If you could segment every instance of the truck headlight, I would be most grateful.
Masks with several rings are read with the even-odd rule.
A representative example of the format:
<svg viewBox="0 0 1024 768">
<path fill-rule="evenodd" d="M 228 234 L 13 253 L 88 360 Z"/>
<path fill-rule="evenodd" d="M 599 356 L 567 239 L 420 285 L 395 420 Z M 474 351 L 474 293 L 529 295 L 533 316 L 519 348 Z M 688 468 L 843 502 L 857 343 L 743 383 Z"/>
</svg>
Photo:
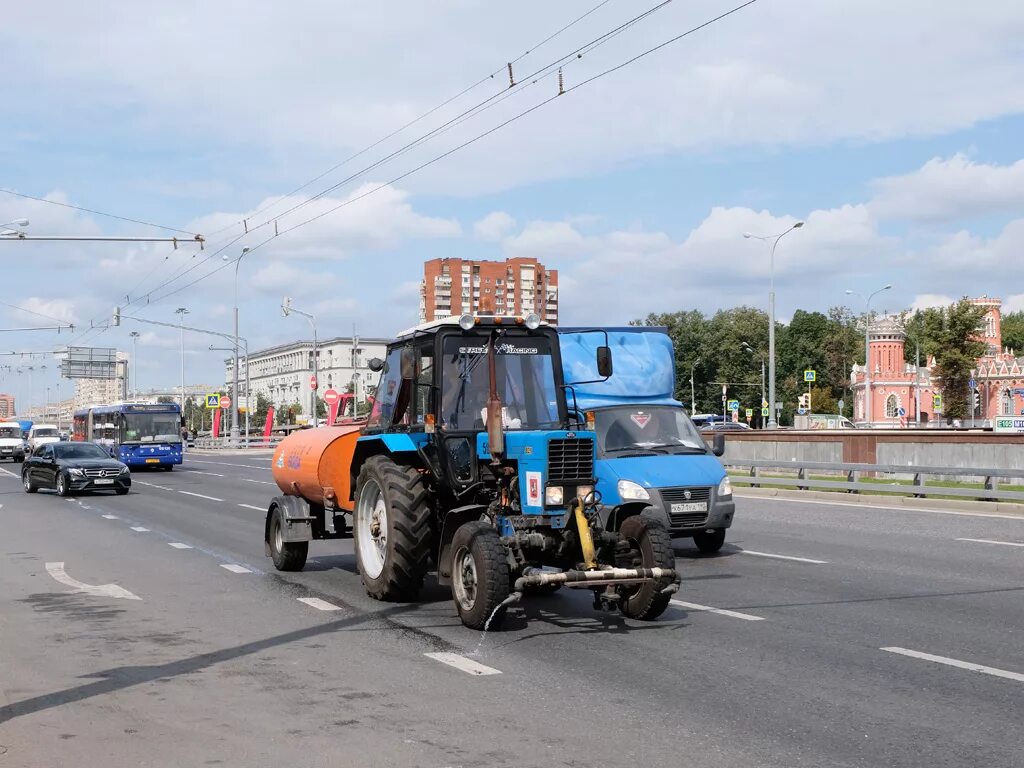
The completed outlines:
<svg viewBox="0 0 1024 768">
<path fill-rule="evenodd" d="M 731 496 L 733 492 L 730 478 L 727 476 L 723 478 L 718 487 L 718 496 Z"/>
<path fill-rule="evenodd" d="M 649 491 L 637 483 L 629 480 L 619 480 L 617 484 L 617 488 L 620 498 L 624 500 L 649 500 L 650 496 Z"/>
<path fill-rule="evenodd" d="M 582 499 L 586 502 L 587 497 L 594 493 L 594 487 L 590 485 L 585 485 L 583 486 L 576 486 L 576 497 Z"/>
<path fill-rule="evenodd" d="M 545 495 L 545 501 L 546 505 L 555 506 L 559 506 L 563 504 L 563 488 L 559 486 L 550 486 L 546 488 Z"/>
</svg>

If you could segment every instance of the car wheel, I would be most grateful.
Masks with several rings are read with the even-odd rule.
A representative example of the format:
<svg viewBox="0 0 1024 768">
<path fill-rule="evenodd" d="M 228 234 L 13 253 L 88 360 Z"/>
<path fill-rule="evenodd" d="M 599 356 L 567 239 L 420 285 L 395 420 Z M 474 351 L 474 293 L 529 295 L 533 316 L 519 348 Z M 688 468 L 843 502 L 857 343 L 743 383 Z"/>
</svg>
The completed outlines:
<svg viewBox="0 0 1024 768">
<path fill-rule="evenodd" d="M 23 486 L 26 493 L 36 493 L 38 489 L 37 488 L 26 472 L 23 475 Z"/>
<path fill-rule="evenodd" d="M 718 552 L 724 544 L 726 533 L 726 529 L 719 529 L 712 532 L 705 531 L 694 534 L 694 542 L 698 549 L 703 554 L 713 554 Z"/>
<path fill-rule="evenodd" d="M 66 475 L 62 473 L 58 475 L 55 488 L 58 496 L 63 497 L 67 497 L 71 495 L 70 485 Z"/>
</svg>

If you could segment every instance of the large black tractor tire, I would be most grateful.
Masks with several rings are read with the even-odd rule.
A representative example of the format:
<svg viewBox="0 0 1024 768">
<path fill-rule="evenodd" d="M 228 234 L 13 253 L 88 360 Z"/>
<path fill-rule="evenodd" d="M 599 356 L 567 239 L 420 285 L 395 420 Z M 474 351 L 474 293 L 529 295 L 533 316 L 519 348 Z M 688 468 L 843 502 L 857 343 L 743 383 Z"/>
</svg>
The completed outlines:
<svg viewBox="0 0 1024 768">
<path fill-rule="evenodd" d="M 505 549 L 496 530 L 490 524 L 480 521 L 472 521 L 459 526 L 451 543 L 452 561 L 451 571 L 453 599 L 464 626 L 477 630 L 495 630 L 501 627 L 506 611 L 498 608 L 510 593 L 509 570 Z"/>
<path fill-rule="evenodd" d="M 712 532 L 702 531 L 694 535 L 694 542 L 698 549 L 703 554 L 714 554 L 718 552 L 724 544 L 726 533 L 726 529 L 718 529 Z"/>
<path fill-rule="evenodd" d="M 423 475 L 413 468 L 399 465 L 386 456 L 374 456 L 365 462 L 358 477 L 353 529 L 356 556 L 362 581 L 368 594 L 375 599 L 390 601 L 413 601 L 417 598 L 428 568 L 430 549 L 432 545 L 431 509 Z"/>
<path fill-rule="evenodd" d="M 280 509 L 275 507 L 271 517 L 268 535 L 268 541 L 272 561 L 276 569 L 280 571 L 302 571 L 307 559 L 309 542 L 283 542 L 283 525 Z"/>
<path fill-rule="evenodd" d="M 629 543 L 633 551 L 632 562 L 625 567 L 659 568 L 675 569 L 675 561 L 669 533 L 659 521 L 640 515 L 634 515 L 624 521 L 620 529 L 620 536 Z M 668 607 L 671 595 L 661 592 L 671 584 L 671 579 L 663 579 L 623 588 L 621 610 L 627 617 L 642 620 L 654 620 Z"/>
</svg>

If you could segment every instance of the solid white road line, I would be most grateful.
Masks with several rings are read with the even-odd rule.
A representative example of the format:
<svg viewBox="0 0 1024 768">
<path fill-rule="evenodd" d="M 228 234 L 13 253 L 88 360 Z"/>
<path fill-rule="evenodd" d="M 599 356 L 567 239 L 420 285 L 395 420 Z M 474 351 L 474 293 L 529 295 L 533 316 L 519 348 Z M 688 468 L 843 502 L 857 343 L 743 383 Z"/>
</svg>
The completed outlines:
<svg viewBox="0 0 1024 768">
<path fill-rule="evenodd" d="M 107 514 L 103 514 L 102 517 L 109 520 L 115 520 L 119 519 L 118 516 Z"/>
<path fill-rule="evenodd" d="M 1024 516 L 1020 515 L 975 512 L 899 506 L 886 506 L 870 504 L 839 502 L 811 499 L 798 499 L 786 497 L 777 497 L 754 495 L 734 494 L 740 498 L 772 501 L 789 503 L 812 504 L 856 508 L 864 510 L 873 510 L 894 511 L 912 513 L 924 513 L 959 516 L 1013 520 L 1024 522 Z M 744 510 L 748 515 L 750 510 Z"/>
<path fill-rule="evenodd" d="M 946 657 L 911 650 L 899 647 L 884 647 L 880 650 L 968 670 L 1024 683 L 1024 674 L 999 669 Z"/>
<path fill-rule="evenodd" d="M 212 465 L 235 467 L 265 471 L 266 467 L 264 467 L 253 465 L 246 465 L 233 463 L 210 461 L 205 461 L 193 459 L 189 459 L 187 463 L 194 463 Z"/>
<path fill-rule="evenodd" d="M 272 485 L 276 485 L 276 483 L 271 481 L 260 480 L 247 478 L 241 478 L 243 481 L 252 483 Z"/>
<path fill-rule="evenodd" d="M 21 481 L 21 477 L 13 472 L 5 468 L 0 468 L 0 472 L 15 478 Z"/>
<path fill-rule="evenodd" d="M 223 474 L 204 471 L 196 470 L 190 470 L 192 473 L 197 474 L 221 477 L 223 478 L 225 476 Z"/>
<path fill-rule="evenodd" d="M 63 562 L 50 562 L 45 564 L 46 571 L 58 582 L 72 588 L 77 592 L 89 594 L 94 596 L 120 599 L 141 600 L 141 598 L 115 584 L 97 585 L 89 585 L 78 581 L 67 575 Z"/>
<path fill-rule="evenodd" d="M 222 499 L 202 494 L 181 490 L 177 491 L 182 494 L 214 501 L 221 502 L 224 500 Z"/>
<path fill-rule="evenodd" d="M 980 543 L 986 544 L 1001 545 L 1017 547 L 1024 547 L 1024 543 L 983 539 L 963 538 L 956 538 L 957 541 Z"/>
<path fill-rule="evenodd" d="M 669 603 L 691 611 L 708 612 L 748 621 L 764 621 L 763 617 L 738 612 L 725 609 L 721 609 L 708 606 L 671 599 Z"/>
<path fill-rule="evenodd" d="M 132 525 L 131 530 L 138 532 L 149 532 L 149 529 L 141 526 L 133 526 Z"/>
<path fill-rule="evenodd" d="M 341 610 L 340 607 L 318 598 L 312 597 L 307 597 L 303 598 L 297 598 L 298 601 L 308 605 L 321 611 L 334 611 Z"/>
<path fill-rule="evenodd" d="M 132 481 L 136 484 L 152 487 L 167 491 L 171 491 L 175 489 L 169 487 L 163 486 L 153 483 L 137 480 Z"/>
<path fill-rule="evenodd" d="M 468 674 L 476 676 L 496 675 L 501 673 L 501 671 L 491 667 L 486 666 L 459 654 L 447 652 L 433 652 L 424 654 L 425 656 L 455 668 Z"/>
<path fill-rule="evenodd" d="M 186 544 L 178 542 L 173 542 L 168 545 L 177 549 L 192 549 L 191 545 Z"/>
<path fill-rule="evenodd" d="M 742 549 L 737 553 L 762 557 L 785 560 L 816 564 L 827 564 L 827 561 L 824 561 L 794 556 L 782 555 Z"/>
<path fill-rule="evenodd" d="M 243 503 L 239 503 L 237 506 L 249 509 L 265 512 L 267 510 L 263 507 Z"/>
<path fill-rule="evenodd" d="M 242 566 L 234 564 L 221 564 L 220 568 L 221 567 L 233 573 L 239 574 L 248 573 L 252 573 L 251 570 Z"/>
</svg>

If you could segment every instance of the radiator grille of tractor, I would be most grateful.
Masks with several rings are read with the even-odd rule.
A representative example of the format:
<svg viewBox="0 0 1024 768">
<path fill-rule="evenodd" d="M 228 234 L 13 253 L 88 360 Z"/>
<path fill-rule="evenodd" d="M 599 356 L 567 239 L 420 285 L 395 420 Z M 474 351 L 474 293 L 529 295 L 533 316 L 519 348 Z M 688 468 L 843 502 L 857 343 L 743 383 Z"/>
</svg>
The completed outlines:
<svg viewBox="0 0 1024 768">
<path fill-rule="evenodd" d="M 548 482 L 577 481 L 588 481 L 594 478 L 594 444 L 592 438 L 563 438 L 550 440 L 548 444 L 549 457 L 548 462 Z"/>
</svg>

